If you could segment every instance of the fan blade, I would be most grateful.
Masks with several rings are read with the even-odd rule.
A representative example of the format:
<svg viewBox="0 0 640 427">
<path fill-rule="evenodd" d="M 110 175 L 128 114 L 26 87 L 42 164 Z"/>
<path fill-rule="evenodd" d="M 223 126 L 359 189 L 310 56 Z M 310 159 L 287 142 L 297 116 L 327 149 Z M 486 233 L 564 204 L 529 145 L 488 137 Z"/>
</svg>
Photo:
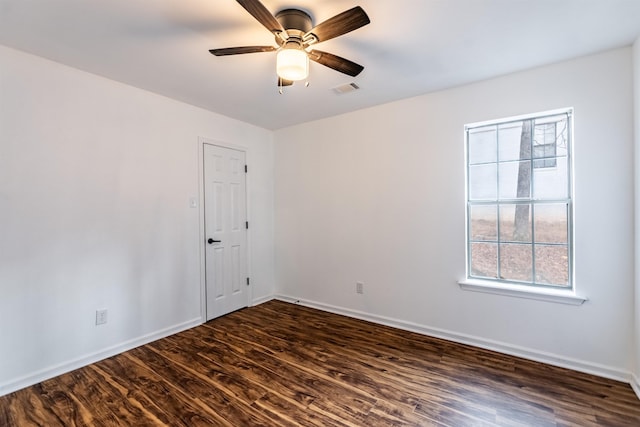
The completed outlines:
<svg viewBox="0 0 640 427">
<path fill-rule="evenodd" d="M 370 23 L 370 19 L 360 6 L 356 6 L 329 19 L 319 24 L 312 29 L 305 35 L 305 40 L 309 35 L 313 34 L 319 42 L 325 41 L 347 33 L 357 29 Z"/>
<path fill-rule="evenodd" d="M 330 53 L 316 50 L 309 51 L 309 58 L 313 61 L 348 75 L 354 77 L 358 75 L 364 68 L 364 67 L 354 62 Z"/>
<path fill-rule="evenodd" d="M 247 46 L 243 47 L 235 47 L 216 49 L 212 49 L 208 51 L 215 56 L 225 56 L 230 55 L 243 54 L 263 52 L 269 52 L 277 50 L 275 47 L 269 46 Z"/>
<path fill-rule="evenodd" d="M 258 21 L 271 32 L 275 34 L 286 31 L 285 30 L 280 23 L 266 7 L 258 0 L 237 0 L 238 3 Z"/>
<path fill-rule="evenodd" d="M 280 77 L 278 77 L 278 87 L 290 86 L 294 84 L 294 82 L 289 80 L 283 79 Z"/>
</svg>

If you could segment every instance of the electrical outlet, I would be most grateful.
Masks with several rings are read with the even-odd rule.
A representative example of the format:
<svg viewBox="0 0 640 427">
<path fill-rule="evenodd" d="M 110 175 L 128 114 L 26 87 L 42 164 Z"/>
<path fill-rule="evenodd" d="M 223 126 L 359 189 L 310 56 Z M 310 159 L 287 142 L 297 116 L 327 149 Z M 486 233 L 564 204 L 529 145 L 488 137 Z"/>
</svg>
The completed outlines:
<svg viewBox="0 0 640 427">
<path fill-rule="evenodd" d="M 356 282 L 356 293 L 359 294 L 363 294 L 364 292 L 364 283 L 362 282 Z"/>
<path fill-rule="evenodd" d="M 107 309 L 103 309 L 99 310 L 96 310 L 96 325 L 106 324 L 107 322 Z"/>
</svg>

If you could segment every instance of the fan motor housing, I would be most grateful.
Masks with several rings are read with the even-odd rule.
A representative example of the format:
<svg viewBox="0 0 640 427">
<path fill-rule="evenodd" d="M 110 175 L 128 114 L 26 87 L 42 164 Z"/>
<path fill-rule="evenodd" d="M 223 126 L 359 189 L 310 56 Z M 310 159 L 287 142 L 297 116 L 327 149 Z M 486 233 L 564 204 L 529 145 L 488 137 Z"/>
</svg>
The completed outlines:
<svg viewBox="0 0 640 427">
<path fill-rule="evenodd" d="M 289 36 L 301 38 L 305 34 L 313 28 L 311 15 L 299 9 L 284 9 L 275 15 L 276 18 L 287 32 Z"/>
</svg>

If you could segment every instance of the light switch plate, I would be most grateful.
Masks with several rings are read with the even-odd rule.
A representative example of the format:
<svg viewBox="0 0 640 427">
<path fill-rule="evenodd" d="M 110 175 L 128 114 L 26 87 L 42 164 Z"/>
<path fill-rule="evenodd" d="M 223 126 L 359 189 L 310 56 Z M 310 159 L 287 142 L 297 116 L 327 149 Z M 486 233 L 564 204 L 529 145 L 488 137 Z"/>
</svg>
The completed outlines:
<svg viewBox="0 0 640 427">
<path fill-rule="evenodd" d="M 96 310 L 96 325 L 100 325 L 108 323 L 107 322 L 107 309 L 102 309 L 100 310 Z"/>
</svg>

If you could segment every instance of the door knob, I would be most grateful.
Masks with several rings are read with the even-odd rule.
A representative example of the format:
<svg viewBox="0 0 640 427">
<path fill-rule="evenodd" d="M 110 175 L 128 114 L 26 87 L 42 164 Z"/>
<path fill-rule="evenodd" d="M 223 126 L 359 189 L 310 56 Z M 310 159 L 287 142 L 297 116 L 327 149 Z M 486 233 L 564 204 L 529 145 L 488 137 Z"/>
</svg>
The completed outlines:
<svg viewBox="0 0 640 427">
<path fill-rule="evenodd" d="M 220 243 L 222 241 L 218 240 L 215 240 L 211 238 L 210 238 L 206 241 L 210 244 L 216 243 Z"/>
</svg>

